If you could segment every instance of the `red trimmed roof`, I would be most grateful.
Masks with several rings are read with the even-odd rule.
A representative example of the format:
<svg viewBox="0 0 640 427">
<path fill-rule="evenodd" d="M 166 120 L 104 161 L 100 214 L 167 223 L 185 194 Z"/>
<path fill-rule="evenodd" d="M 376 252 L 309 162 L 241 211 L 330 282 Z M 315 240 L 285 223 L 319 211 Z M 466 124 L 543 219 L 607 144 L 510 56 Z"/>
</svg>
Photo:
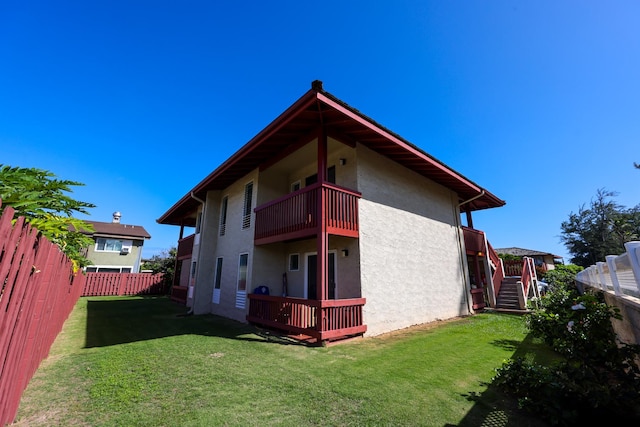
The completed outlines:
<svg viewBox="0 0 640 427">
<path fill-rule="evenodd" d="M 360 143 L 410 169 L 456 192 L 461 202 L 474 199 L 460 208 L 464 212 L 503 206 L 505 202 L 409 142 L 358 111 L 324 90 L 320 81 L 313 81 L 311 89 L 307 92 L 259 133 L 184 196 L 157 220 L 158 223 L 176 225 L 193 225 L 194 219 L 184 220 L 197 209 L 199 202 L 193 198 L 192 194 L 201 199 L 205 199 L 207 190 L 222 190 L 258 167 L 266 160 L 278 155 L 282 151 L 299 142 L 304 137 L 309 137 L 321 125 L 325 126 L 328 135 L 344 142 Z"/>
</svg>

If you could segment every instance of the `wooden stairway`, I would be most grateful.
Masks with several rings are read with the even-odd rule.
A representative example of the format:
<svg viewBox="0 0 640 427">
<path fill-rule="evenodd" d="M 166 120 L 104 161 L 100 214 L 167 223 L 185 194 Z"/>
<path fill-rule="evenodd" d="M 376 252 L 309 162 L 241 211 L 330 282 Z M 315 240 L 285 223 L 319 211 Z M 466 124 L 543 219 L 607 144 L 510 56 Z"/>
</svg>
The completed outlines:
<svg viewBox="0 0 640 427">
<path fill-rule="evenodd" d="M 496 309 L 516 310 L 521 311 L 518 295 L 518 285 L 519 277 L 507 277 L 503 279 L 500 288 L 499 293 L 496 299 Z"/>
</svg>

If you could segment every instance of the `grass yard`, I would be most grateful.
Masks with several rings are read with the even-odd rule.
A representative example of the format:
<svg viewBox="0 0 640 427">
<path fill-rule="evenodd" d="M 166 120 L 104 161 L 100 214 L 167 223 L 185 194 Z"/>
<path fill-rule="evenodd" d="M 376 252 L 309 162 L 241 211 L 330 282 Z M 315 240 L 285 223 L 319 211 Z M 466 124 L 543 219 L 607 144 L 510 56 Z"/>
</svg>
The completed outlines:
<svg viewBox="0 0 640 427">
<path fill-rule="evenodd" d="M 544 346 L 528 338 L 522 316 L 489 313 L 416 327 L 378 337 L 360 339 L 328 347 L 307 347 L 240 323 L 214 316 L 181 316 L 186 310 L 163 297 L 101 297 L 80 299 L 53 346 L 49 358 L 44 361 L 24 393 L 15 426 L 22 426 L 332 426 L 454 426 L 539 426 L 544 425 L 516 409 L 513 401 L 505 398 L 488 384 L 503 361 L 516 355 L 530 358 L 551 357 Z"/>
</svg>

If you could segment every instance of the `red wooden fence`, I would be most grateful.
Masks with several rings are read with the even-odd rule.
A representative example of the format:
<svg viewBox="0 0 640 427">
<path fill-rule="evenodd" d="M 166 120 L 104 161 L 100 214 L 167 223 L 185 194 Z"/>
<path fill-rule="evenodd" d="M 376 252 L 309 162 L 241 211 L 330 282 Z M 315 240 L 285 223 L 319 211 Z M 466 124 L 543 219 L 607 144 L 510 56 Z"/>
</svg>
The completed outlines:
<svg viewBox="0 0 640 427">
<path fill-rule="evenodd" d="M 85 276 L 79 273 L 74 275 L 71 261 L 53 244 L 43 237 L 20 217 L 12 224 L 14 209 L 7 207 L 0 218 L 0 426 L 14 421 L 22 393 L 42 360 L 47 357 L 51 346 L 82 292 Z"/>
<path fill-rule="evenodd" d="M 92 273 L 86 273 L 86 279 L 82 296 L 108 296 L 131 295 L 140 295 L 167 294 L 167 288 L 162 274 L 134 273 Z"/>
</svg>

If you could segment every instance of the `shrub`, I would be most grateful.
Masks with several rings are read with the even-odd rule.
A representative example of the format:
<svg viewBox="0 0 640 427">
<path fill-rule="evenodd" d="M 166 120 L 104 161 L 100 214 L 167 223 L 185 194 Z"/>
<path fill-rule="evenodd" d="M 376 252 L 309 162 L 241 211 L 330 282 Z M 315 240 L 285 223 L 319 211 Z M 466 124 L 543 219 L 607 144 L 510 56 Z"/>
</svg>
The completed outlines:
<svg viewBox="0 0 640 427">
<path fill-rule="evenodd" d="M 619 310 L 606 305 L 601 294 L 589 293 L 581 294 L 573 283 L 567 285 L 560 274 L 553 290 L 540 300 L 540 308 L 528 315 L 526 323 L 533 336 L 541 339 L 563 357 L 563 361 L 552 367 L 544 367 L 519 359 L 508 362 L 499 369 L 494 380 L 504 391 L 517 397 L 520 407 L 536 413 L 552 424 L 571 424 L 595 414 L 613 415 L 636 410 L 640 396 L 640 370 L 637 364 L 640 353 L 640 346 L 619 342 L 611 325 L 611 318 L 622 319 Z"/>
</svg>

